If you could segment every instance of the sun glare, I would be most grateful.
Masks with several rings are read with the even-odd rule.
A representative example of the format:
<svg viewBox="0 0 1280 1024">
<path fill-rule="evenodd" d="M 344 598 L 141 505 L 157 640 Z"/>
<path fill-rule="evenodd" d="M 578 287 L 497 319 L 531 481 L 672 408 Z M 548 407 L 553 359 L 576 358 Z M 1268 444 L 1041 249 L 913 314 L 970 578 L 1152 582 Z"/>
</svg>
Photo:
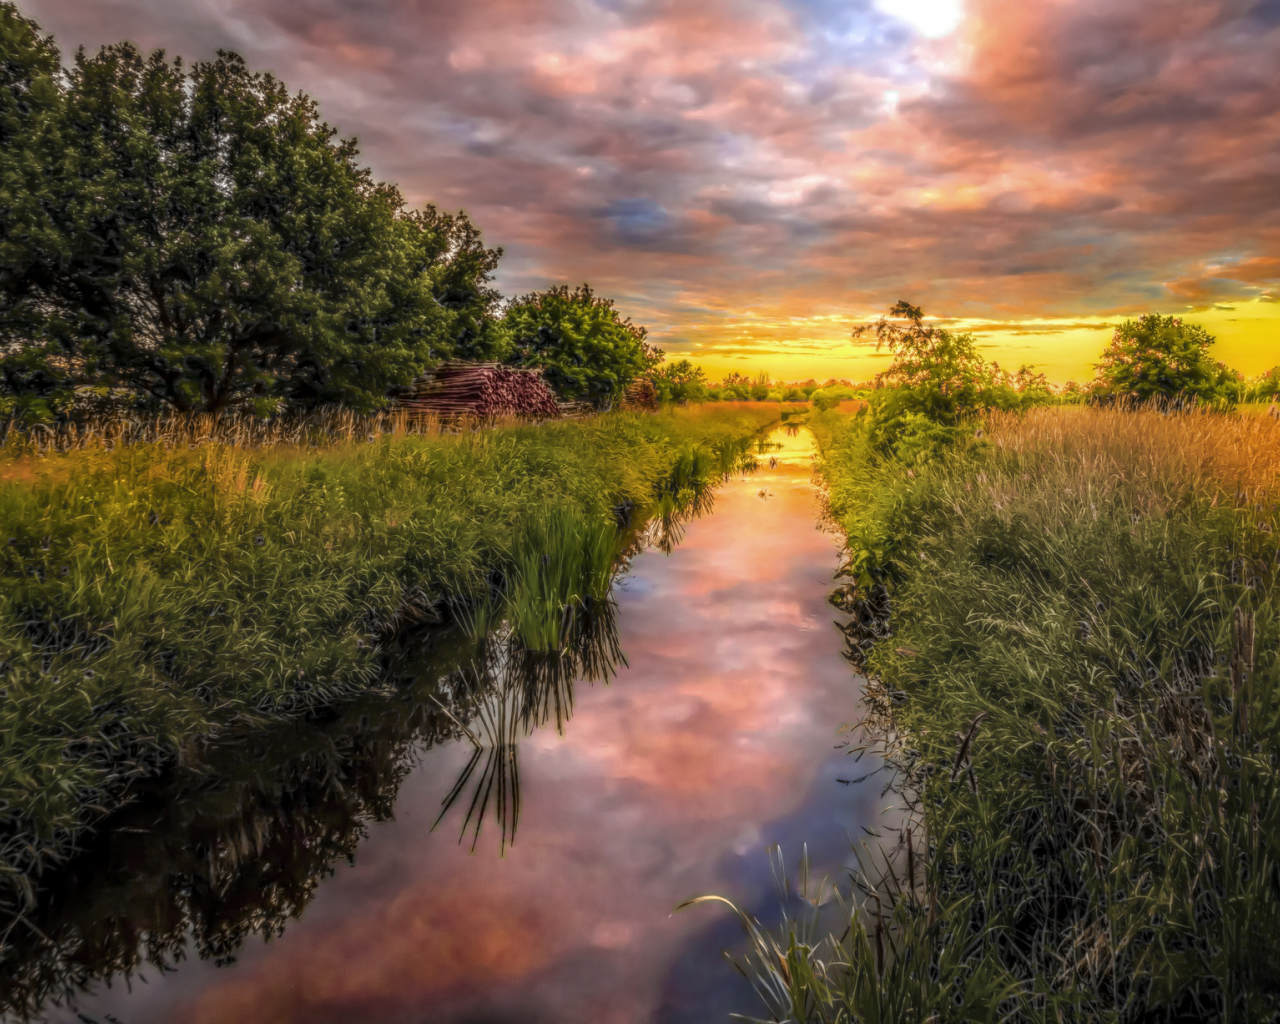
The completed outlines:
<svg viewBox="0 0 1280 1024">
<path fill-rule="evenodd" d="M 876 7 L 882 11 L 909 24 L 919 33 L 929 38 L 938 38 L 948 35 L 958 27 L 963 16 L 963 0 L 876 0 Z"/>
</svg>

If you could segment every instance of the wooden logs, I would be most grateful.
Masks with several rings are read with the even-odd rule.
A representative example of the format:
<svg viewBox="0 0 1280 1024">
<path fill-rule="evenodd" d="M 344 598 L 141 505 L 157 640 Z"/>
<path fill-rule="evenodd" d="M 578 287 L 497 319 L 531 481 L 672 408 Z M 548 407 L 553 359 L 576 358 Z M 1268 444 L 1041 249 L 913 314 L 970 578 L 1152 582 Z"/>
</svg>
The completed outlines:
<svg viewBox="0 0 1280 1024">
<path fill-rule="evenodd" d="M 532 419 L 553 419 L 559 416 L 555 395 L 542 379 L 541 369 L 518 369 L 494 363 L 443 363 L 414 384 L 407 393 L 397 399 L 398 406 L 409 411 L 426 412 L 442 417 L 464 416 L 485 420 L 511 416 Z"/>
</svg>

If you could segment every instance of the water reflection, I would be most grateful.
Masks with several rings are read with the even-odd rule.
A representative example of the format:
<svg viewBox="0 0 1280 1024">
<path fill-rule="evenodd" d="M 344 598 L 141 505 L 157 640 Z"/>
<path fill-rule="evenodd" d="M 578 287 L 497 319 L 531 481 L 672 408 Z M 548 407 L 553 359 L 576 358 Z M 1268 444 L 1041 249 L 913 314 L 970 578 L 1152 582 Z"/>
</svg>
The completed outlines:
<svg viewBox="0 0 1280 1024">
<path fill-rule="evenodd" d="M 200 1024 L 318 1024 L 354 1020 L 444 1024 L 591 1021 L 595 1024 L 700 1024 L 755 1009 L 750 990 L 719 957 L 741 934 L 728 913 L 670 913 L 687 896 L 719 891 L 766 920 L 775 905 L 765 849 L 781 841 L 792 863 L 806 841 L 818 871 L 839 869 L 853 835 L 876 823 L 881 804 L 874 784 L 841 786 L 850 769 L 836 745 L 838 727 L 859 699 L 825 600 L 837 554 L 831 538 L 816 531 L 807 437 L 776 431 L 757 477 L 730 480 L 718 493 L 713 514 L 691 522 L 660 515 L 638 535 L 616 602 L 558 654 L 532 656 L 501 633 L 478 644 L 445 637 L 428 657 L 388 666 L 388 688 L 323 724 L 294 724 L 222 752 L 217 786 L 193 765 L 178 785 L 130 812 L 32 923 L 48 940 L 25 937 L 4 970 L 20 972 L 28 1004 L 87 985 L 70 1006 L 45 1009 L 47 1019 Z M 136 980 L 131 993 L 95 982 L 114 972 Z M 577 684 L 614 677 L 610 687 Z"/>
<path fill-rule="evenodd" d="M 618 637 L 616 603 L 607 599 L 575 619 L 575 633 L 559 653 L 530 652 L 507 626 L 478 642 L 455 635 L 434 638 L 435 650 L 391 666 L 388 676 L 401 684 L 348 705 L 327 722 L 295 722 L 208 747 L 169 784 L 143 792 L 138 802 L 115 816 L 45 894 L 36 911 L 7 923 L 0 959 L 0 1011 L 22 1018 L 34 1016 L 48 1000 L 65 1001 L 99 981 L 131 979 L 145 964 L 166 973 L 190 955 L 228 965 L 247 938 L 280 936 L 339 863 L 351 862 L 371 823 L 389 820 L 401 783 L 427 750 L 440 744 L 470 740 L 474 752 L 443 801 L 440 819 L 460 800 L 468 805 L 461 831 L 476 843 L 487 813 L 498 823 L 503 848 L 514 838 L 520 808 L 518 750 L 519 739 L 552 722 L 559 731 L 572 713 L 575 682 L 608 682 L 623 659 Z"/>
<path fill-rule="evenodd" d="M 436 826 L 453 806 L 471 793 L 461 828 L 462 838 L 471 835 L 471 847 L 474 851 L 489 808 L 498 824 L 502 851 L 514 839 L 520 815 L 519 741 L 553 720 L 558 734 L 572 713 L 576 680 L 607 682 L 625 659 L 618 640 L 615 602 L 611 599 L 592 603 L 573 618 L 574 631 L 563 650 L 547 653 L 528 650 L 506 625 L 483 641 L 476 661 L 442 680 L 433 702 L 460 728 L 472 745 L 473 753 L 444 799 Z M 470 714 L 469 721 L 457 716 L 463 709 Z"/>
</svg>

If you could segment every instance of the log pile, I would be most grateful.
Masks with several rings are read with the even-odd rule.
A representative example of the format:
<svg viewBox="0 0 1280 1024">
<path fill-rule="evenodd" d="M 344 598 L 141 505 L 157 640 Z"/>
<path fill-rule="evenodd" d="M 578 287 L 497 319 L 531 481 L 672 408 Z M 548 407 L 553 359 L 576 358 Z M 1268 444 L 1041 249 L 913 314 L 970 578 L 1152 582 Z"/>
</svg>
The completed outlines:
<svg viewBox="0 0 1280 1024">
<path fill-rule="evenodd" d="M 656 389 L 651 381 L 645 378 L 639 378 L 631 383 L 624 391 L 622 402 L 622 409 L 656 411 L 660 405 Z"/>
<path fill-rule="evenodd" d="M 542 379 L 541 369 L 518 369 L 494 363 L 451 362 L 442 364 L 419 380 L 397 399 L 397 405 L 407 411 L 429 413 L 444 418 L 464 416 L 485 420 L 511 416 L 532 419 L 553 419 L 559 416 L 555 395 Z"/>
<path fill-rule="evenodd" d="M 594 414 L 598 411 L 592 403 L 584 400 L 564 400 L 557 403 L 560 418 L 581 419 Z"/>
</svg>

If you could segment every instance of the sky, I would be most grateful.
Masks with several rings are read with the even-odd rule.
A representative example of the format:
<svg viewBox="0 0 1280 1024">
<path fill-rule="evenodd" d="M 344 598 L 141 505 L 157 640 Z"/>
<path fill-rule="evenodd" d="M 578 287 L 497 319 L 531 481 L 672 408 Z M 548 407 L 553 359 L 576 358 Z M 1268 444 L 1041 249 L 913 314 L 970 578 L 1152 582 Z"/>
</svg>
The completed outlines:
<svg viewBox="0 0 1280 1024">
<path fill-rule="evenodd" d="M 18 0 L 68 52 L 123 39 L 197 60 L 225 47 L 317 98 L 327 121 L 361 140 L 364 158 L 380 178 L 398 182 L 409 201 L 465 210 L 504 255 L 496 283 L 507 295 L 584 280 L 611 297 L 672 357 L 691 356 L 716 377 L 727 371 L 863 379 L 886 366 L 886 356 L 850 331 L 905 298 L 949 326 L 974 330 L 988 357 L 1009 368 L 1033 362 L 1054 380 L 1086 380 L 1115 323 L 1144 312 L 1183 313 L 1219 337 L 1214 355 L 1249 375 L 1280 363 L 1280 0 L 208 0 Z"/>
</svg>

